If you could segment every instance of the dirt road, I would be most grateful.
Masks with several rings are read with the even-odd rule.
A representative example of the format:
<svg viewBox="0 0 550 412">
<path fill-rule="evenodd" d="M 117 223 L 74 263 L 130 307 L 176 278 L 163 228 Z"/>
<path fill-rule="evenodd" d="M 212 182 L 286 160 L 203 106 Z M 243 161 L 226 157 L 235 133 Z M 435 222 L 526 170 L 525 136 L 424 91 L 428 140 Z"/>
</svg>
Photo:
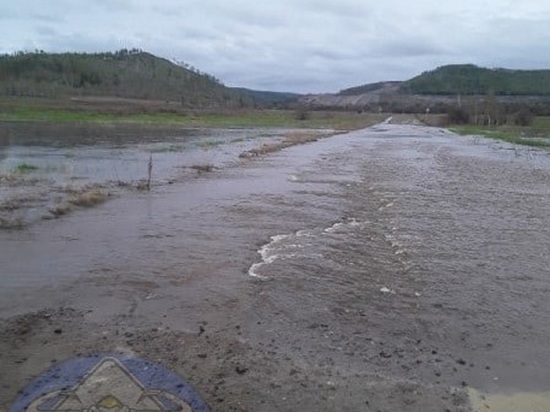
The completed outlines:
<svg viewBox="0 0 550 412">
<path fill-rule="evenodd" d="M 6 408 L 26 383 L 55 363 L 74 356 L 99 351 L 134 353 L 175 370 L 201 393 L 213 411 L 399 411 L 548 410 L 550 385 L 550 299 L 550 159 L 547 152 L 515 147 L 478 138 L 457 136 L 438 128 L 385 124 L 253 159 L 244 159 L 196 179 L 156 188 L 151 194 L 137 193 L 115 199 L 95 209 L 78 212 L 57 221 L 44 221 L 22 231 L 0 232 L 2 278 L 0 360 L 3 371 L 0 380 L 0 405 Z"/>
</svg>

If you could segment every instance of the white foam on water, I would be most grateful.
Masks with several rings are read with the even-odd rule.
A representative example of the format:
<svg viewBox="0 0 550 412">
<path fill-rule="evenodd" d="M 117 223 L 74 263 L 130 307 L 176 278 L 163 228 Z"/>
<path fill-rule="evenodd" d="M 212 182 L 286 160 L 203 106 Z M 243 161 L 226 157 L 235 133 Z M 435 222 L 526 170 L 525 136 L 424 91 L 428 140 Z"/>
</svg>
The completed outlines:
<svg viewBox="0 0 550 412">
<path fill-rule="evenodd" d="M 310 230 L 304 229 L 292 234 L 276 235 L 270 237 L 270 242 L 264 245 L 257 251 L 261 257 L 261 261 L 256 263 L 252 264 L 248 271 L 249 276 L 260 279 L 267 279 L 267 277 L 260 274 L 261 268 L 274 262 L 279 259 L 286 259 L 305 258 L 312 257 L 304 253 L 298 253 L 297 250 L 303 250 L 306 246 L 310 246 L 310 244 L 302 244 L 297 240 L 300 238 L 309 237 L 313 237 L 314 233 Z"/>
<path fill-rule="evenodd" d="M 267 280 L 267 277 L 264 276 L 259 274 L 258 271 L 259 268 L 265 265 L 265 262 L 261 262 L 259 263 L 255 263 L 249 268 L 248 273 L 249 276 L 255 278 L 263 280 Z"/>
<path fill-rule="evenodd" d="M 395 255 L 401 255 L 406 253 L 406 250 L 403 245 L 396 237 L 394 234 L 386 234 L 384 235 L 386 240 L 391 246 L 394 250 Z M 397 228 L 392 228 L 392 232 L 396 232 Z"/>
<path fill-rule="evenodd" d="M 297 231 L 295 235 L 298 237 L 314 237 L 314 235 L 312 231 L 311 230 L 303 229 L 305 230 L 301 230 Z"/>
<path fill-rule="evenodd" d="M 365 226 L 369 221 L 360 221 L 354 218 L 352 218 L 345 222 L 338 222 L 334 224 L 330 227 L 323 230 L 324 233 L 340 233 L 348 231 L 346 230 Z"/>
<path fill-rule="evenodd" d="M 318 229 L 303 229 L 291 234 L 275 235 L 270 237 L 270 241 L 261 247 L 257 252 L 261 257 L 261 261 L 252 264 L 247 272 L 250 277 L 265 280 L 269 278 L 261 274 L 262 268 L 267 265 L 271 264 L 278 260 L 294 259 L 301 258 L 305 259 L 318 258 L 324 257 L 317 253 L 308 252 L 307 250 L 314 247 L 314 242 L 307 242 L 306 238 L 312 239 L 329 234 L 344 235 L 348 234 L 350 230 L 362 227 L 368 224 L 368 221 L 360 221 L 354 218 L 351 218 L 344 222 L 337 222 L 330 227 L 322 230 Z"/>
<path fill-rule="evenodd" d="M 268 279 L 259 273 L 259 269 L 264 266 L 272 263 L 276 260 L 280 258 L 287 257 L 291 257 L 292 253 L 283 254 L 279 254 L 275 253 L 274 249 L 280 244 L 287 239 L 288 239 L 293 235 L 275 235 L 270 237 L 270 242 L 262 246 L 258 251 L 261 257 L 261 262 L 259 262 L 252 264 L 248 271 L 249 276 L 260 279 Z M 284 246 L 287 248 L 294 248 L 300 246 L 298 245 L 289 244 Z"/>
</svg>

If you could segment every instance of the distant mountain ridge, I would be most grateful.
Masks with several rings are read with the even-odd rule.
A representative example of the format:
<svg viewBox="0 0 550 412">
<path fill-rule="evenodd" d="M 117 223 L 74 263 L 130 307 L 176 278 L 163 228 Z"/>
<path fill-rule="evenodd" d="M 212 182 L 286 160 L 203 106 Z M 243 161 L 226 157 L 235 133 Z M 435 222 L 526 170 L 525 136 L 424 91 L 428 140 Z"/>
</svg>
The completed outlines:
<svg viewBox="0 0 550 412">
<path fill-rule="evenodd" d="M 400 88 L 402 93 L 432 95 L 479 95 L 491 93 L 504 96 L 550 96 L 550 70 L 515 70 L 499 68 L 495 69 L 484 68 L 469 64 L 462 65 L 449 65 L 440 67 L 432 71 L 425 72 L 403 83 Z"/>
<path fill-rule="evenodd" d="M 313 94 L 300 97 L 300 103 L 306 106 L 319 109 L 324 108 L 354 110 L 423 112 L 427 110 L 444 111 L 448 107 L 456 104 L 461 97 L 482 100 L 484 96 L 493 95 L 499 100 L 509 104 L 527 104 L 541 111 L 550 111 L 550 70 L 518 70 L 482 68 L 471 64 L 441 66 L 434 70 L 425 72 L 407 81 L 388 81 L 362 85 L 342 90 L 332 94 Z"/>
<path fill-rule="evenodd" d="M 198 108 L 231 107 L 247 107 L 278 104 L 289 100 L 290 96 L 283 93 L 261 92 L 227 87 L 213 76 L 199 71 L 186 63 L 168 60 L 137 49 L 124 49 L 111 53 L 47 53 L 40 51 L 28 53 L 21 52 L 10 55 L 0 55 L 0 95 L 54 98 L 75 97 L 106 97 L 153 100 L 177 102 L 183 107 Z"/>
<path fill-rule="evenodd" d="M 253 90 L 248 88 L 232 87 L 231 89 L 237 92 L 248 96 L 252 98 L 257 104 L 280 105 L 284 105 L 296 102 L 301 95 L 300 94 L 284 92 L 266 91 Z"/>
<path fill-rule="evenodd" d="M 288 108 L 300 105 L 316 109 L 342 109 L 380 111 L 413 111 L 438 110 L 454 104 L 458 96 L 468 97 L 492 95 L 515 104 L 523 102 L 533 105 L 542 100 L 544 107 L 550 106 L 550 70 L 518 70 L 482 68 L 471 64 L 461 64 L 444 66 L 423 73 L 406 81 L 387 81 L 362 85 L 342 90 L 336 93 L 301 95 L 289 93 L 253 90 L 235 87 L 227 87 L 213 76 L 199 71 L 186 63 L 164 59 L 138 49 L 124 49 L 111 53 L 69 53 L 21 52 L 9 55 L 0 55 L 0 96 L 19 96 L 42 97 L 54 99 L 67 98 L 96 99 L 137 99 L 170 103 L 171 107 L 178 106 L 183 110 L 187 108 L 242 108 L 259 107 Z"/>
<path fill-rule="evenodd" d="M 479 67 L 472 64 L 458 64 L 438 67 L 434 70 L 425 72 L 406 81 L 390 81 L 367 84 L 342 90 L 336 94 L 344 96 L 355 96 L 368 93 L 385 93 L 431 95 L 482 95 L 490 93 L 497 95 L 508 96 L 550 96 L 550 70 L 515 70 L 498 68 L 494 69 Z"/>
</svg>

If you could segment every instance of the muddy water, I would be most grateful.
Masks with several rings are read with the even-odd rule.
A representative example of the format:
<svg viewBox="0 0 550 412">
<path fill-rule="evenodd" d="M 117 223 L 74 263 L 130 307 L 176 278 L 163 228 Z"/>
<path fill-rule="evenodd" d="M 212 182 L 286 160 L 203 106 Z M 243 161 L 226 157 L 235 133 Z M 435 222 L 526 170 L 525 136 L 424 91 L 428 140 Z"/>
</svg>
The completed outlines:
<svg viewBox="0 0 550 412">
<path fill-rule="evenodd" d="M 97 188 L 110 195 L 118 195 L 143 185 L 148 177 L 148 164 L 151 155 L 153 166 L 153 185 L 171 184 L 194 176 L 201 167 L 224 167 L 237 159 L 240 153 L 263 144 L 280 141 L 283 137 L 296 131 L 281 129 L 185 129 L 165 126 L 107 125 L 94 127 L 85 125 L 25 124 L 1 124 L 0 131 L 0 229 L 25 226 L 39 220 L 57 217 L 51 211 L 66 202 L 70 195 L 88 188 Z M 322 135 L 330 132 L 317 131 Z"/>
<path fill-rule="evenodd" d="M 52 360 L 99 348 L 133 350 L 151 359 L 159 359 L 191 380 L 215 410 L 308 410 L 471 411 L 468 395 L 475 392 L 476 409 L 498 404 L 504 394 L 539 405 L 550 385 L 550 302 L 546 299 L 550 262 L 550 159 L 547 152 L 521 148 L 418 126 L 386 124 L 256 158 L 230 161 L 212 173 L 155 187 L 151 193 L 128 193 L 93 209 L 80 211 L 55 221 L 42 221 L 22 231 L 0 232 L 2 287 L 0 293 L 0 313 L 7 324 L 0 359 L 5 366 L 19 369 L 10 385 L 3 381 L 6 399 L 33 374 L 40 372 Z M 45 321 L 38 315 L 30 320 L 15 316 L 49 307 Z M 63 341 L 55 340 L 50 329 L 63 324 Z M 16 332 L 23 319 L 33 327 L 21 337 Z"/>
</svg>

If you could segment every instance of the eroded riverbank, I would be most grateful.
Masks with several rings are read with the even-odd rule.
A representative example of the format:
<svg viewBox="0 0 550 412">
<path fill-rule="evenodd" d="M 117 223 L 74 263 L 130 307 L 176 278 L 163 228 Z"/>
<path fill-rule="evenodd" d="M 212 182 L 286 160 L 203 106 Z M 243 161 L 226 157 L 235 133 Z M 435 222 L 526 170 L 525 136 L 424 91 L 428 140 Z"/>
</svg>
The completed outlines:
<svg viewBox="0 0 550 412">
<path fill-rule="evenodd" d="M 163 364 L 184 376 L 205 398 L 214 411 L 313 410 L 470 411 L 469 387 L 483 393 L 546 391 L 550 375 L 546 325 L 550 309 L 544 298 L 549 264 L 548 183 L 550 171 L 547 153 L 449 134 L 441 129 L 387 124 L 297 147 L 233 165 L 197 178 L 157 187 L 154 194 L 136 192 L 54 222 L 45 221 L 19 232 L 1 233 L 3 272 L 1 364 L 15 373 L 0 382 L 4 406 L 31 377 L 40 373 L 53 362 L 93 351 L 130 351 Z"/>
</svg>

